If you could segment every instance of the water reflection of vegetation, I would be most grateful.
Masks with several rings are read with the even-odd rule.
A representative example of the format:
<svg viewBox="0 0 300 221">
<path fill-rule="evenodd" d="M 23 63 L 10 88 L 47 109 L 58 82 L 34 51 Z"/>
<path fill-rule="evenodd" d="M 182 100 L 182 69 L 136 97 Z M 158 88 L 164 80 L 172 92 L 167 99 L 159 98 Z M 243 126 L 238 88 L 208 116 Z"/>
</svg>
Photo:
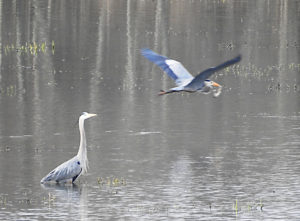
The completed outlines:
<svg viewBox="0 0 300 221">
<path fill-rule="evenodd" d="M 16 52 L 22 54 L 27 54 L 36 55 L 39 53 L 45 53 L 48 51 L 46 50 L 51 50 L 52 54 L 56 53 L 55 52 L 55 44 L 53 40 L 50 45 L 45 42 L 40 43 L 34 42 L 31 43 L 27 42 L 23 45 L 20 45 L 8 44 L 3 47 L 5 55 L 8 55 L 9 53 Z"/>
</svg>

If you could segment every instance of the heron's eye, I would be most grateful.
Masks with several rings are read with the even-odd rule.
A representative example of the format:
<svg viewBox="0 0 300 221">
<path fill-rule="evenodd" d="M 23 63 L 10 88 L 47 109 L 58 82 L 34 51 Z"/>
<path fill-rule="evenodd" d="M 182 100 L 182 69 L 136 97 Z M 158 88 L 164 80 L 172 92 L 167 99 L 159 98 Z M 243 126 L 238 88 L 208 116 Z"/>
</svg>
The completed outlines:
<svg viewBox="0 0 300 221">
<path fill-rule="evenodd" d="M 78 160 L 77 164 L 80 165 L 80 162 Z"/>
<path fill-rule="evenodd" d="M 86 112 L 82 112 L 82 115 L 86 115 L 88 113 Z"/>
</svg>

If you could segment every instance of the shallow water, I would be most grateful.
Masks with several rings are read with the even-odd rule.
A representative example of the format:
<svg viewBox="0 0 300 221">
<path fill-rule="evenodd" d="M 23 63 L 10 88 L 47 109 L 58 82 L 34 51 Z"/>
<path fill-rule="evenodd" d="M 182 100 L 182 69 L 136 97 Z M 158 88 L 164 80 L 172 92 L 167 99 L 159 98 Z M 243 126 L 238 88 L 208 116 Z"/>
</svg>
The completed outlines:
<svg viewBox="0 0 300 221">
<path fill-rule="evenodd" d="M 300 5 L 298 1 L 161 1 L 78 1 L 72 3 L 65 1 L 0 1 L 1 46 L 0 63 L 0 220 L 63 220 L 71 218 L 75 220 L 141 220 L 183 219 L 198 220 L 297 220 L 300 215 L 300 177 L 300 110 L 299 17 Z M 148 47 L 160 53 L 181 61 L 192 74 L 218 64 L 241 53 L 244 59 L 238 64 L 217 73 L 211 78 L 223 86 L 222 94 L 216 99 L 210 94 L 173 94 L 161 97 L 157 96 L 158 90 L 173 87 L 172 81 L 162 71 L 140 55 L 139 49 Z M 98 117 L 87 120 L 85 125 L 87 138 L 90 167 L 88 174 L 79 178 L 75 185 L 40 185 L 40 179 L 58 165 L 76 154 L 79 142 L 79 134 L 76 122 L 82 111 L 97 113 Z"/>
</svg>

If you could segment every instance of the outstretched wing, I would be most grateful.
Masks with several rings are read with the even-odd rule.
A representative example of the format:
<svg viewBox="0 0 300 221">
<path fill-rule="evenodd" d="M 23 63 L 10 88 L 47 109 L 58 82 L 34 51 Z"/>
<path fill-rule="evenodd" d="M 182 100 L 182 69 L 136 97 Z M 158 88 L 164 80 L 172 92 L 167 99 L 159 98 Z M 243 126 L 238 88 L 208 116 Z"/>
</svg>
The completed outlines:
<svg viewBox="0 0 300 221">
<path fill-rule="evenodd" d="M 174 80 L 178 86 L 188 81 L 189 82 L 194 78 L 185 68 L 181 63 L 175 60 L 170 59 L 164 56 L 158 54 L 149 49 L 141 49 L 141 51 L 142 55 L 152 62 L 156 64 Z"/>
<path fill-rule="evenodd" d="M 186 87 L 190 89 L 196 90 L 203 85 L 203 82 L 216 72 L 227 67 L 236 63 L 240 61 L 241 59 L 241 55 L 238 56 L 221 64 L 215 67 L 210 68 L 205 70 L 196 76 Z"/>
<path fill-rule="evenodd" d="M 59 182 L 63 180 L 73 179 L 73 181 L 79 176 L 82 170 L 80 164 L 75 155 L 75 157 L 65 162 L 57 167 L 53 170 L 41 180 L 41 183 L 53 181 Z"/>
</svg>

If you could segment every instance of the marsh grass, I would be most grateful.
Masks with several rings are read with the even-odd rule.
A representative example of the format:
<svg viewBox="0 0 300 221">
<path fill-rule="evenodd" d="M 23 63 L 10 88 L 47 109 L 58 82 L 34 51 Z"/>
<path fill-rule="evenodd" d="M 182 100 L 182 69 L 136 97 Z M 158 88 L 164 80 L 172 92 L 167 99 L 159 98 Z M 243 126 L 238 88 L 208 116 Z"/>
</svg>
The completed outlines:
<svg viewBox="0 0 300 221">
<path fill-rule="evenodd" d="M 300 93 L 300 86 L 298 83 L 296 78 L 286 77 L 284 76 L 289 76 L 292 72 L 296 72 L 296 73 L 300 72 L 300 63 L 293 63 L 277 65 L 271 65 L 263 67 L 258 67 L 255 65 L 250 63 L 245 65 L 241 64 L 234 65 L 226 68 L 221 72 L 215 75 L 215 80 L 220 78 L 224 79 L 230 76 L 232 76 L 242 81 L 243 79 L 254 82 L 256 81 L 261 82 L 265 82 L 266 86 L 266 93 L 274 92 L 277 93 Z"/>
<path fill-rule="evenodd" d="M 121 177 L 122 178 L 112 177 L 105 177 L 107 178 L 98 177 L 97 180 L 98 185 L 101 186 L 113 187 L 126 186 L 127 184 L 126 180 L 125 179 Z"/>
<path fill-rule="evenodd" d="M 5 87 L 0 87 L 0 94 L 4 95 L 8 97 L 13 97 L 17 95 L 18 94 L 18 90 L 16 85 L 9 85 Z"/>
<path fill-rule="evenodd" d="M 7 200 L 6 196 L 0 196 L 0 207 L 5 208 L 7 204 Z"/>
<path fill-rule="evenodd" d="M 15 52 L 19 54 L 25 54 L 36 55 L 40 53 L 44 53 L 45 54 L 50 49 L 53 55 L 55 52 L 55 44 L 53 40 L 52 40 L 51 44 L 44 42 L 38 43 L 40 42 L 25 42 L 25 44 L 21 45 L 8 44 L 3 46 L 4 54 L 7 55 L 11 53 Z"/>
<path fill-rule="evenodd" d="M 232 75 L 236 77 L 250 78 L 259 79 L 265 78 L 270 80 L 272 81 L 276 80 L 277 75 L 282 73 L 289 72 L 300 72 L 300 63 L 293 63 L 274 65 L 270 65 L 263 67 L 259 67 L 255 65 L 250 63 L 246 64 L 241 63 L 241 64 L 232 65 L 232 66 L 226 68 L 216 76 L 228 76 Z"/>
<path fill-rule="evenodd" d="M 116 195 L 117 194 L 127 185 L 127 181 L 123 178 L 111 177 L 101 178 L 103 177 L 98 177 L 97 180 L 97 182 L 99 190 L 104 191 L 110 194 Z"/>
<path fill-rule="evenodd" d="M 244 203 L 243 202 L 239 202 L 237 198 L 234 203 L 233 201 L 232 208 L 232 209 L 236 216 L 240 213 L 244 213 L 256 211 L 263 211 L 264 204 L 263 203 L 261 198 L 258 203 L 257 201 L 256 201 Z"/>
</svg>

